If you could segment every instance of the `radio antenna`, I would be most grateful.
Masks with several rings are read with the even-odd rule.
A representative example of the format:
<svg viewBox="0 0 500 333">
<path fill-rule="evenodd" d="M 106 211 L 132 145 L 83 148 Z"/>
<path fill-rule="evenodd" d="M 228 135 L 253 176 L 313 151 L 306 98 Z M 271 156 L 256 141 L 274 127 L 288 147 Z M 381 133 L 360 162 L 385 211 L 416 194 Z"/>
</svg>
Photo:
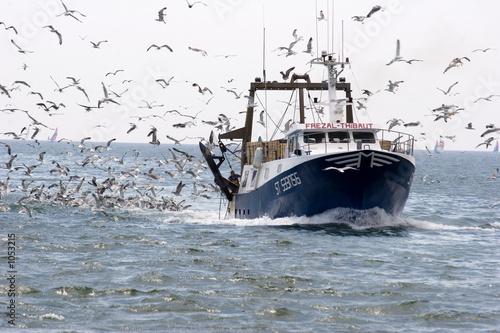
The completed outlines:
<svg viewBox="0 0 500 333">
<path fill-rule="evenodd" d="M 263 3 L 263 77 L 265 90 L 264 91 L 264 109 L 266 110 L 265 115 L 266 115 L 266 119 L 265 123 L 267 124 L 268 120 L 267 105 L 267 91 L 266 87 L 267 83 L 266 70 L 266 33 L 265 12 L 265 6 Z M 266 136 L 266 142 L 268 138 L 268 131 L 267 126 L 265 126 Z"/>
<path fill-rule="evenodd" d="M 330 30 L 328 26 L 330 25 L 333 20 L 333 18 L 328 17 L 327 20 L 327 29 L 326 27 L 327 33 L 327 48 L 326 48 L 330 53 Z M 327 11 L 325 12 L 329 13 L 330 11 L 330 3 L 331 2 L 327 1 Z"/>
<path fill-rule="evenodd" d="M 342 34 L 341 39 L 341 44 L 342 42 L 341 49 L 342 50 L 341 57 L 342 55 L 341 61 L 344 62 L 344 32 L 344 22 L 342 19 L 341 34 Z"/>
<path fill-rule="evenodd" d="M 335 2 L 336 1 L 332 0 L 332 5 L 331 20 L 332 38 L 332 47 L 331 51 L 333 54 L 335 46 L 334 45 L 335 27 L 334 28 L 335 24 Z"/>
</svg>

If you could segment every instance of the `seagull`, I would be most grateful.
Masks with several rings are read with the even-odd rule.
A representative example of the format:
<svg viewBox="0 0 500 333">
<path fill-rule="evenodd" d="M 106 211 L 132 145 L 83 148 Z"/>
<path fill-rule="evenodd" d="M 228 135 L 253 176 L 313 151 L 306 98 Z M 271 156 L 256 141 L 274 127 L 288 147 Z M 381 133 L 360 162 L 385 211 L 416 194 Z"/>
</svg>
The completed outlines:
<svg viewBox="0 0 500 333">
<path fill-rule="evenodd" d="M 177 196 L 179 196 L 181 192 L 185 185 L 185 184 L 181 183 L 183 182 L 181 180 L 177 186 L 175 191 L 173 191 L 171 192 Z"/>
<path fill-rule="evenodd" d="M 312 47 L 313 38 L 311 36 L 310 39 L 309 38 L 306 48 L 306 50 L 302 52 L 307 53 L 308 53 L 312 55 L 312 49 L 313 45 Z"/>
<path fill-rule="evenodd" d="M 37 127 L 34 127 L 34 131 L 30 138 L 31 139 L 33 140 L 39 132 L 41 130 Z"/>
<path fill-rule="evenodd" d="M 208 87 L 204 87 L 203 90 L 197 83 L 193 83 L 192 86 L 197 87 L 198 87 L 198 92 L 204 95 L 207 90 L 212 96 L 213 94 L 209 88 Z"/>
<path fill-rule="evenodd" d="M 77 105 L 82 107 L 84 108 L 86 112 L 90 112 L 93 108 L 99 108 L 94 106 L 89 106 L 76 103 Z"/>
<path fill-rule="evenodd" d="M 494 133 L 495 132 L 500 131 L 500 128 L 491 128 L 487 129 L 482 135 L 481 133 L 481 137 L 483 137 L 490 133 Z"/>
<path fill-rule="evenodd" d="M 198 3 L 203 5 L 206 6 L 208 5 L 200 1 L 196 1 L 192 3 L 191 3 L 187 0 L 186 1 L 186 2 L 189 8 L 192 8 L 195 4 L 199 4 Z"/>
<path fill-rule="evenodd" d="M 379 5 L 374 5 L 376 6 L 373 6 L 369 13 L 365 16 L 368 18 L 376 12 L 382 9 L 383 8 Z"/>
<path fill-rule="evenodd" d="M 166 48 L 171 52 L 173 52 L 173 50 L 169 45 L 165 44 L 164 44 L 160 46 L 156 45 L 157 44 L 154 44 L 150 45 L 147 49 L 148 52 L 151 48 L 156 48 L 157 50 L 161 50 L 160 49 L 165 47 Z"/>
<path fill-rule="evenodd" d="M 413 122 L 405 123 L 404 126 L 406 127 L 410 127 L 421 126 L 422 128 L 422 125 L 420 121 L 415 121 L 417 122 Z"/>
<path fill-rule="evenodd" d="M 80 15 L 84 17 L 86 17 L 87 16 L 78 11 L 74 10 L 68 10 L 68 9 L 62 0 L 61 1 L 61 2 L 63 6 L 65 11 L 62 13 L 55 16 L 59 16 L 63 15 L 72 17 L 78 21 L 81 22 L 75 15 L 74 17 L 74 13 L 78 13 Z"/>
<path fill-rule="evenodd" d="M 462 60 L 462 59 L 466 60 L 470 62 L 470 59 L 466 57 L 463 57 L 459 58 L 454 58 L 447 67 L 444 71 L 443 74 L 447 72 L 450 69 L 454 67 L 457 67 L 463 65 Z"/>
<path fill-rule="evenodd" d="M 242 98 L 241 97 L 242 92 L 238 93 L 240 94 L 236 93 L 236 91 L 223 87 L 221 87 L 221 88 L 226 90 L 228 93 L 232 93 L 234 94 L 236 99 Z"/>
<path fill-rule="evenodd" d="M 472 127 L 472 123 L 468 123 L 467 127 L 464 128 L 470 130 L 474 130 L 476 129 Z"/>
<path fill-rule="evenodd" d="M 290 74 L 295 68 L 296 67 L 292 67 L 288 69 L 287 68 L 286 72 L 280 71 L 280 73 L 282 76 L 283 80 L 287 80 L 288 79 Z"/>
<path fill-rule="evenodd" d="M 4 22 L 0 22 L 0 25 L 4 25 L 4 29 L 6 30 L 11 29 L 17 34 L 18 34 L 17 29 L 13 26 L 11 26 L 7 27 L 7 26 Z"/>
<path fill-rule="evenodd" d="M 85 96 L 90 103 L 90 100 L 86 92 L 82 87 L 78 86 L 76 86 L 76 89 L 80 90 Z"/>
<path fill-rule="evenodd" d="M 98 50 L 100 48 L 100 44 L 103 43 L 108 42 L 107 40 L 103 40 L 96 43 L 91 41 L 90 42 L 93 46 L 93 48 L 97 48 Z"/>
<path fill-rule="evenodd" d="M 259 120 L 256 122 L 262 125 L 263 127 L 267 127 L 265 125 L 264 119 L 264 115 L 265 111 L 264 110 L 260 112 L 259 116 Z"/>
<path fill-rule="evenodd" d="M 395 126 L 399 125 L 403 125 L 401 124 L 405 122 L 404 121 L 400 119 L 392 118 L 394 119 L 392 119 L 388 121 L 387 122 L 388 125 L 390 123 L 389 127 L 389 131 Z"/>
<path fill-rule="evenodd" d="M 423 60 L 416 59 L 412 59 L 408 60 L 402 59 L 402 61 L 404 61 L 408 63 L 408 64 L 412 64 L 414 62 L 422 62 Z"/>
<path fill-rule="evenodd" d="M 194 52 L 198 52 L 202 54 L 202 56 L 206 56 L 208 55 L 206 51 L 201 49 L 197 48 L 188 47 L 188 49 L 194 51 Z"/>
<path fill-rule="evenodd" d="M 362 92 L 362 94 L 366 94 L 369 97 L 379 92 L 381 90 L 375 91 L 377 92 L 372 92 L 366 89 L 363 89 Z"/>
<path fill-rule="evenodd" d="M 11 155 L 11 146 L 9 144 L 2 142 L 0 142 L 0 144 L 3 144 L 7 149 L 8 156 L 9 155 Z"/>
<path fill-rule="evenodd" d="M 401 40 L 397 39 L 396 48 L 396 53 L 394 58 L 388 63 L 385 65 L 390 65 L 395 62 L 398 61 L 402 61 L 402 57 L 400 55 L 400 41 Z"/>
<path fill-rule="evenodd" d="M 499 171 L 499 168 L 496 168 L 496 169 L 492 175 L 491 174 L 490 179 L 496 179 L 497 176 Z"/>
<path fill-rule="evenodd" d="M 319 15 L 317 18 L 318 21 L 325 20 L 326 20 L 326 19 L 322 10 L 320 10 Z"/>
<path fill-rule="evenodd" d="M 6 87 L 0 84 L 0 91 L 2 94 L 6 94 L 10 99 L 11 97 L 9 93 L 9 92 Z"/>
<path fill-rule="evenodd" d="M 131 126 L 127 131 L 126 133 L 128 134 L 137 128 L 137 125 L 133 123 L 129 123 Z"/>
<path fill-rule="evenodd" d="M 8 162 L 5 163 L 5 169 L 7 169 L 12 170 L 13 168 L 13 162 L 16 157 L 17 159 L 17 154 L 13 155 L 11 155 L 11 157 Z"/>
<path fill-rule="evenodd" d="M 303 37 L 302 36 L 298 36 L 297 33 L 297 29 L 294 29 L 292 33 L 292 35 L 294 38 L 295 42 L 297 42 L 303 40 Z M 291 49 L 291 46 L 290 47 Z"/>
<path fill-rule="evenodd" d="M 113 71 L 115 72 L 109 72 L 104 75 L 106 76 L 111 75 L 115 75 L 120 72 L 124 72 L 124 70 L 122 69 L 118 69 L 118 70 Z"/>
<path fill-rule="evenodd" d="M 487 139 L 482 143 L 478 144 L 475 148 L 477 148 L 482 145 L 486 145 L 485 146 L 487 149 L 491 144 L 492 141 L 496 139 L 494 137 L 490 137 Z"/>
<path fill-rule="evenodd" d="M 168 135 L 166 135 L 167 138 L 175 142 L 173 143 L 176 144 L 181 145 L 181 143 L 180 142 L 185 140 L 186 138 L 178 140 Z"/>
<path fill-rule="evenodd" d="M 160 143 L 161 142 L 157 140 L 157 129 L 153 126 L 151 126 L 151 130 L 148 134 L 147 137 L 151 136 L 152 138 L 151 142 L 148 143 L 158 146 Z"/>
<path fill-rule="evenodd" d="M 359 110 L 364 109 L 366 110 L 366 106 L 362 103 L 359 101 L 357 101 L 358 106 L 357 104 L 356 108 Z"/>
<path fill-rule="evenodd" d="M 161 22 L 166 23 L 165 20 L 164 13 L 167 8 L 168 7 L 165 7 L 161 9 L 158 13 L 158 18 L 154 21 L 158 21 Z"/>
<path fill-rule="evenodd" d="M 163 88 L 165 88 L 170 85 L 170 83 L 174 77 L 173 75 L 167 82 L 166 80 L 162 78 L 154 80 Z"/>
<path fill-rule="evenodd" d="M 103 89 L 104 94 L 104 98 L 99 100 L 98 103 L 98 108 L 100 108 L 102 103 L 104 103 L 111 102 L 119 105 L 119 103 L 110 98 L 109 99 L 108 93 L 106 87 L 103 82 L 101 82 Z"/>
<path fill-rule="evenodd" d="M 445 91 L 437 87 L 437 89 L 444 93 L 444 95 L 450 95 L 450 92 L 453 87 L 457 84 L 458 84 L 458 81 L 454 83 L 446 90 L 448 91 Z"/>
<path fill-rule="evenodd" d="M 144 100 L 141 101 L 145 103 L 146 103 L 147 106 L 139 106 L 139 108 L 146 108 L 151 109 L 155 107 L 163 107 L 163 105 L 153 105 L 153 103 L 157 102 L 155 101 L 154 101 L 150 103 Z"/>
<path fill-rule="evenodd" d="M 493 97 L 497 97 L 500 96 L 500 95 L 490 95 L 486 97 L 481 97 L 476 99 L 474 102 L 475 103 L 481 100 L 491 101 L 492 96 Z"/>
<path fill-rule="evenodd" d="M 18 52 L 24 54 L 29 53 L 33 53 L 33 51 L 29 51 L 25 50 L 18 46 L 14 40 L 12 39 L 11 38 L 11 42 L 18 50 Z"/>
<path fill-rule="evenodd" d="M 455 135 L 451 136 L 444 136 L 444 137 L 441 135 L 440 134 L 440 138 L 444 138 L 449 139 L 453 141 L 454 142 L 456 141 L 456 137 Z"/>
<path fill-rule="evenodd" d="M 322 171 L 335 170 L 340 171 L 338 172 L 344 173 L 346 169 L 347 170 L 351 169 L 354 170 L 358 170 L 357 168 L 349 167 L 351 166 L 339 167 L 341 168 L 337 167 L 332 166 L 322 169 Z"/>
<path fill-rule="evenodd" d="M 483 53 L 488 51 L 489 50 L 496 50 L 498 49 L 491 48 L 487 48 L 483 49 L 479 48 L 480 49 L 476 49 L 471 52 L 475 52 L 482 51 Z"/>
<path fill-rule="evenodd" d="M 29 95 L 38 95 L 40 98 L 41 99 L 43 100 L 44 99 L 42 94 L 39 92 L 32 91 L 27 94 Z"/>
<path fill-rule="evenodd" d="M 364 16 L 353 16 L 352 19 L 357 22 L 361 22 L 364 23 L 364 19 L 366 19 L 366 17 Z"/>
<path fill-rule="evenodd" d="M 384 90 L 395 93 L 394 89 L 397 88 L 398 88 L 399 84 L 405 82 L 403 81 L 397 81 L 393 82 L 390 80 L 389 79 L 388 87 L 389 88 Z"/>
<path fill-rule="evenodd" d="M 59 41 L 59 44 L 62 45 L 62 35 L 51 25 L 47 25 L 49 26 L 44 26 L 44 28 L 49 28 L 51 32 L 55 33 L 58 37 Z"/>
</svg>

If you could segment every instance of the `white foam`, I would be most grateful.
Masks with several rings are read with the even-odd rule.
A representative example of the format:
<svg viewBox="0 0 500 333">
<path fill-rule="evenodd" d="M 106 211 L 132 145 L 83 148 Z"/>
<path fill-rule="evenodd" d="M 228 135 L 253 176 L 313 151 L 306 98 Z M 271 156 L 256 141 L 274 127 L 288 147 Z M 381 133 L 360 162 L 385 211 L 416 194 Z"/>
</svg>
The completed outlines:
<svg viewBox="0 0 500 333">
<path fill-rule="evenodd" d="M 50 314 L 45 314 L 38 317 L 43 320 L 47 319 L 52 320 L 57 320 L 61 321 L 67 319 L 64 316 L 55 314 L 53 313 L 48 313 Z"/>
</svg>

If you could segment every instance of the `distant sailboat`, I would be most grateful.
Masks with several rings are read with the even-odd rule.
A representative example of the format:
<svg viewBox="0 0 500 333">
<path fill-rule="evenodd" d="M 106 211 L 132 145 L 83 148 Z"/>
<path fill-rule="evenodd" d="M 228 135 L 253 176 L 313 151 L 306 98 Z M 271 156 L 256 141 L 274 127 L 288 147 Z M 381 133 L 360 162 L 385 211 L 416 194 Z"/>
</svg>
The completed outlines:
<svg viewBox="0 0 500 333">
<path fill-rule="evenodd" d="M 436 144 L 434 150 L 434 152 L 439 154 L 440 153 L 444 150 L 444 141 L 442 140 L 438 141 L 437 139 Z"/>
<path fill-rule="evenodd" d="M 497 140 L 496 145 L 493 150 L 494 153 L 498 153 L 499 149 L 499 143 Z"/>
<path fill-rule="evenodd" d="M 54 142 L 56 140 L 58 133 L 58 128 L 56 128 L 52 136 L 49 141 L 52 142 Z"/>
</svg>

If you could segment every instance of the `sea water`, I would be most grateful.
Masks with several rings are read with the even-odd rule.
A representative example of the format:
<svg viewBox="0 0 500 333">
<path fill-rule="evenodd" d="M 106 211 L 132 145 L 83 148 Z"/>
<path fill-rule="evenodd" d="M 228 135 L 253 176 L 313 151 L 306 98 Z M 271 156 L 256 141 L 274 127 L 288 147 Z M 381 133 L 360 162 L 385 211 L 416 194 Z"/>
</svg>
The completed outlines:
<svg viewBox="0 0 500 333">
<path fill-rule="evenodd" d="M 195 196 L 193 183 L 209 185 L 214 180 L 208 169 L 203 169 L 198 180 L 185 171 L 196 167 L 200 154 L 196 145 L 183 146 L 112 143 L 109 150 L 91 151 L 63 142 L 8 141 L 15 155 L 13 170 L 0 169 L 0 181 L 10 181 L 0 203 L 2 294 L 0 300 L 3 316 L 0 327 L 41 331 L 186 331 L 327 332 L 338 331 L 459 332 L 497 332 L 500 326 L 500 180 L 489 178 L 500 164 L 500 155 L 489 152 L 466 152 L 448 151 L 432 156 L 422 151 L 415 151 L 417 166 L 410 195 L 402 217 L 395 218 L 376 210 L 353 218 L 349 211 L 335 210 L 313 217 L 243 220 L 224 219 L 224 203 L 216 192 L 198 185 L 197 190 L 206 196 Z M 122 199 L 113 202 L 115 206 L 97 208 L 89 193 L 87 202 L 69 201 L 68 197 L 84 196 L 83 191 L 96 191 L 92 178 L 100 185 L 110 177 L 127 186 Z M 169 150 L 174 147 L 195 156 L 179 171 Z M 182 207 L 176 211 L 145 204 L 168 198 Z M 33 198 L 41 185 L 48 194 L 65 187 L 67 196 Z M 85 178 L 79 193 L 72 193 L 81 178 L 69 179 L 73 174 Z M 66 176 L 54 171 L 58 163 L 70 169 Z M 179 196 L 172 194 L 181 180 L 186 185 Z M 0 162 L 3 166 L 11 158 L 3 148 Z M 106 189 L 102 194 L 121 198 L 116 186 L 113 193 Z M 121 171 L 136 170 L 135 176 L 124 176 Z M 239 162 L 230 159 L 231 167 L 238 171 Z M 26 168 L 38 164 L 29 175 Z M 178 160 L 184 155 L 173 150 Z M 45 154 L 42 162 L 38 159 L 42 150 Z M 96 144 L 85 142 L 85 149 Z M 83 163 L 91 155 L 92 163 Z"/>
</svg>

